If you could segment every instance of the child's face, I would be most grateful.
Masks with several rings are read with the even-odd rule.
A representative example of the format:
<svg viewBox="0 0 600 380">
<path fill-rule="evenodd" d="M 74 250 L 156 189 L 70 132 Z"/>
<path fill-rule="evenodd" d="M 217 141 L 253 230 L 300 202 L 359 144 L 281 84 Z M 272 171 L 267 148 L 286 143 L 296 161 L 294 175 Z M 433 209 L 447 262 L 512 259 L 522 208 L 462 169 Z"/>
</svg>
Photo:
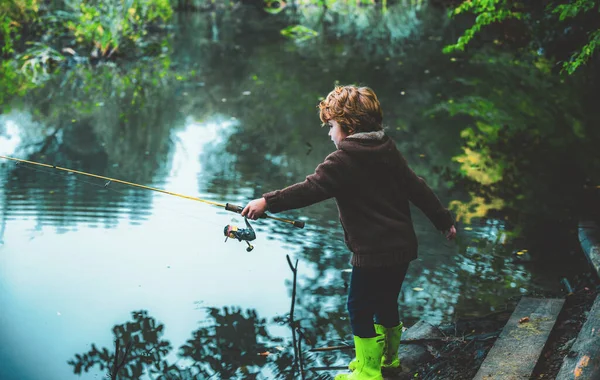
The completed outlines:
<svg viewBox="0 0 600 380">
<path fill-rule="evenodd" d="M 329 120 L 328 123 L 329 127 L 329 131 L 328 135 L 330 136 L 336 147 L 337 148 L 339 143 L 349 135 L 342 129 L 342 128 L 337 121 L 333 120 Z"/>
</svg>

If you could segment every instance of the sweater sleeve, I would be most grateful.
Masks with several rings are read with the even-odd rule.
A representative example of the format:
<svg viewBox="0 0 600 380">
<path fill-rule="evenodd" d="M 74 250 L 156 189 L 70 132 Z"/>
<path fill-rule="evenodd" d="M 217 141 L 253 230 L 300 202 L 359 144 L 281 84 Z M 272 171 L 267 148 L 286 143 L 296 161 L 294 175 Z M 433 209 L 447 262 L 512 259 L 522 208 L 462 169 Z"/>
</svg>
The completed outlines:
<svg viewBox="0 0 600 380">
<path fill-rule="evenodd" d="M 272 213 L 305 207 L 317 203 L 335 196 L 344 185 L 346 178 L 346 167 L 340 158 L 341 152 L 337 151 L 327 156 L 323 163 L 318 165 L 313 174 L 307 176 L 305 180 L 280 190 L 273 191 L 263 194 L 267 204 L 267 210 Z"/>
<path fill-rule="evenodd" d="M 447 230 L 455 223 L 449 210 L 444 207 L 433 191 L 427 184 L 424 179 L 416 175 L 412 169 L 406 165 L 406 178 L 408 190 L 408 196 L 410 201 L 421 210 L 422 210 L 438 230 L 443 231 Z"/>
</svg>

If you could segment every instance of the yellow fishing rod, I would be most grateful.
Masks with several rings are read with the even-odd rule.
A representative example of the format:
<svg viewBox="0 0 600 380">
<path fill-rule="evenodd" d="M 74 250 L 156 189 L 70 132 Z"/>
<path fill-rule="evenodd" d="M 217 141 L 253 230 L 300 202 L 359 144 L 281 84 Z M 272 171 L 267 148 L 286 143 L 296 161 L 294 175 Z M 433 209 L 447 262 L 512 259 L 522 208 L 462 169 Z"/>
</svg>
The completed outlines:
<svg viewBox="0 0 600 380">
<path fill-rule="evenodd" d="M 224 204 L 161 189 L 134 183 L 109 177 L 94 174 L 43 163 L 15 158 L 7 156 L 0 155 L 1 158 L 19 163 L 24 163 L 58 170 L 100 179 L 108 181 L 105 187 L 112 182 L 119 183 L 130 186 L 149 190 L 162 193 L 219 207 L 224 208 L 225 210 L 241 214 L 243 207 L 235 204 L 227 203 Z M 232 226 L 225 226 L 224 233 L 226 238 L 234 238 L 240 241 L 245 241 L 248 245 L 247 251 L 251 251 L 254 247 L 248 242 L 254 240 L 256 236 L 254 231 L 245 217 L 247 229 L 239 228 Z M 259 218 L 266 218 L 293 225 L 298 228 L 304 228 L 305 224 L 303 221 L 291 220 L 272 216 L 265 213 Z"/>
</svg>

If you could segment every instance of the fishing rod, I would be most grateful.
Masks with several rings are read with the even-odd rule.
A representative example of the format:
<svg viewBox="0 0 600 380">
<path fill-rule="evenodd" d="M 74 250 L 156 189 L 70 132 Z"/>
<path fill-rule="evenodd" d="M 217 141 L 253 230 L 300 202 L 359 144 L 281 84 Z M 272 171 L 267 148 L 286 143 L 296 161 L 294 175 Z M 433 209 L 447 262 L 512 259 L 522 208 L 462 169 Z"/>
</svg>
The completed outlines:
<svg viewBox="0 0 600 380">
<path fill-rule="evenodd" d="M 113 182 L 166 194 L 200 202 L 222 208 L 228 211 L 240 214 L 243 210 L 242 206 L 229 203 L 220 203 L 178 193 L 113 178 L 57 166 L 38 162 L 0 155 L 0 158 L 8 160 L 14 161 L 18 164 L 22 163 L 44 167 L 81 175 L 100 179 L 108 181 L 103 187 L 107 187 Z M 246 228 L 240 228 L 230 225 L 224 227 L 225 242 L 229 238 L 235 239 L 246 242 L 248 246 L 246 249 L 249 253 L 254 247 L 249 243 L 256 238 L 255 232 L 246 217 L 244 217 Z M 270 219 L 288 224 L 298 228 L 304 228 L 305 224 L 303 221 L 286 219 L 272 216 L 265 213 L 259 218 L 264 219 Z"/>
</svg>

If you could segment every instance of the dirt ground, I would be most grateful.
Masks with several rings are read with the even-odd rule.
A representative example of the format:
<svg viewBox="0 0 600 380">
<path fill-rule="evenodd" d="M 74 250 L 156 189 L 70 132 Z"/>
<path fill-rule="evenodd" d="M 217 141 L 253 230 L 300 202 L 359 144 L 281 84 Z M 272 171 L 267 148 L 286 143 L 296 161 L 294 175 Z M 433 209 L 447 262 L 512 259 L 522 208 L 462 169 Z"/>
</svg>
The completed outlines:
<svg viewBox="0 0 600 380">
<path fill-rule="evenodd" d="M 427 344 L 427 348 L 433 358 L 419 367 L 417 372 L 409 377 L 419 379 L 470 380 L 474 377 L 483 361 L 508 320 L 518 301 L 514 300 L 513 305 L 508 309 L 477 318 L 465 320 L 460 320 L 450 325 L 438 326 L 447 337 L 452 338 L 452 342 L 432 342 Z M 559 371 L 564 357 L 568 354 L 573 343 L 586 319 L 587 313 L 590 309 L 600 289 L 599 281 L 589 274 L 574 280 L 572 285 L 574 292 L 566 296 L 566 301 L 531 379 L 554 379 Z M 556 295 L 531 294 L 536 297 L 556 297 Z"/>
</svg>

